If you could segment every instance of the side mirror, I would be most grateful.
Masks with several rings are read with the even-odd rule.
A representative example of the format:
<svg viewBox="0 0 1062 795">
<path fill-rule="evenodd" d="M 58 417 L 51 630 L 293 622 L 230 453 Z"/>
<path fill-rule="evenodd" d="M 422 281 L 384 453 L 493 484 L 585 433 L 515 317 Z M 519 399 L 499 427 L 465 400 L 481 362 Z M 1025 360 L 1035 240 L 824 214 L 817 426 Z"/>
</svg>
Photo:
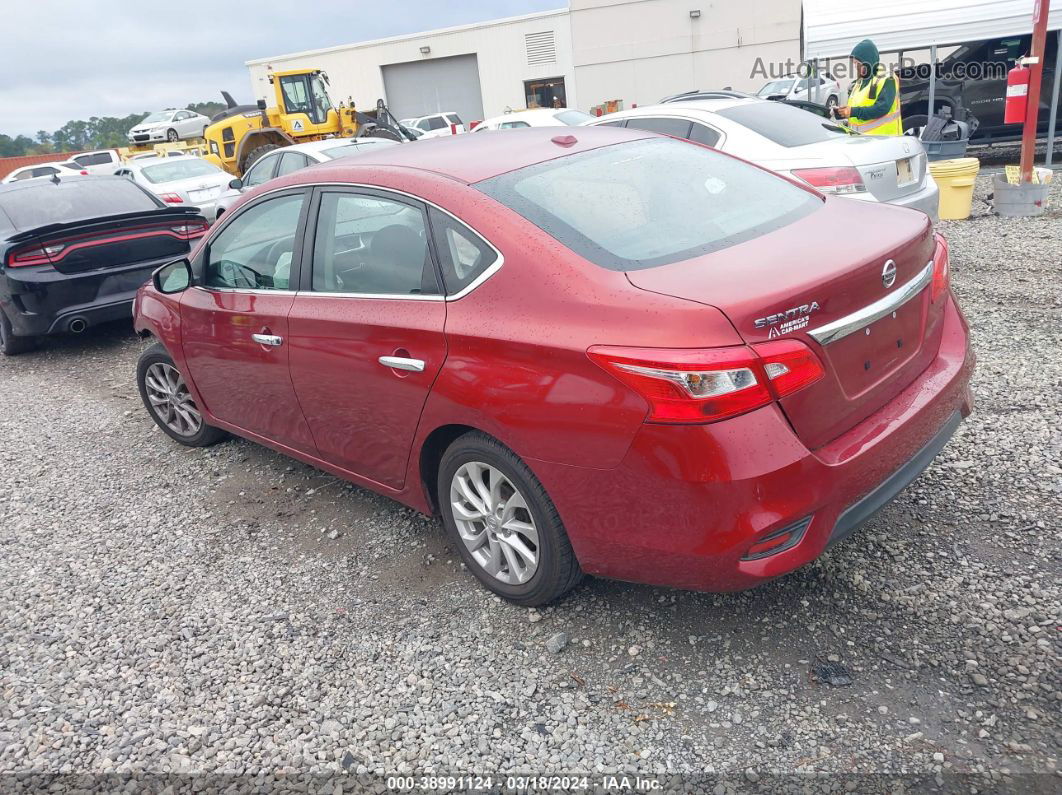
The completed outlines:
<svg viewBox="0 0 1062 795">
<path fill-rule="evenodd" d="M 233 190 L 242 190 L 244 186 L 242 180 L 239 178 L 234 178 L 229 182 L 228 187 Z"/>
<path fill-rule="evenodd" d="M 156 290 L 163 294 L 172 294 L 182 292 L 193 284 L 193 276 L 190 263 L 187 259 L 180 259 L 162 266 L 152 273 L 152 283 Z"/>
</svg>

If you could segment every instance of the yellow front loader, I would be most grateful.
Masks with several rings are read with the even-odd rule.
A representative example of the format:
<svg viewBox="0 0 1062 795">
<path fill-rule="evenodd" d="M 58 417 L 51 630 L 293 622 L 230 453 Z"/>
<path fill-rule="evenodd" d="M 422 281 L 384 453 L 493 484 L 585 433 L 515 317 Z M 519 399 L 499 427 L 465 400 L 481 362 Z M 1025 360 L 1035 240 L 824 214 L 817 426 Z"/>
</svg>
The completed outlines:
<svg viewBox="0 0 1062 795">
<path fill-rule="evenodd" d="M 404 130 L 390 114 L 381 99 L 373 116 L 359 112 L 352 106 L 334 105 L 329 96 L 327 74 L 320 70 L 300 70 L 270 71 L 269 80 L 274 90 L 274 104 L 269 107 L 263 99 L 255 106 L 238 106 L 223 92 L 230 107 L 217 116 L 204 133 L 209 151 L 205 158 L 236 176 L 241 176 L 252 163 L 268 151 L 291 144 L 333 137 L 384 137 L 399 141 L 413 140 L 413 136 Z"/>
</svg>

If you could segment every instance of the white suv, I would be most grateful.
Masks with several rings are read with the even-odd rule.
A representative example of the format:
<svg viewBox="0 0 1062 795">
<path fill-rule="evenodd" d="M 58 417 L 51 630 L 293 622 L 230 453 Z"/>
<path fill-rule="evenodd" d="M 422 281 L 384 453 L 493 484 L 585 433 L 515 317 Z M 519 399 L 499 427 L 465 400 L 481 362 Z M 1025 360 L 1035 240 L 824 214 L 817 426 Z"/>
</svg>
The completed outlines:
<svg viewBox="0 0 1062 795">
<path fill-rule="evenodd" d="M 402 126 L 420 131 L 424 134 L 417 137 L 421 139 L 439 137 L 456 133 L 463 133 L 465 129 L 464 124 L 456 112 L 444 112 L 425 116 L 405 119 L 399 121 Z"/>
</svg>

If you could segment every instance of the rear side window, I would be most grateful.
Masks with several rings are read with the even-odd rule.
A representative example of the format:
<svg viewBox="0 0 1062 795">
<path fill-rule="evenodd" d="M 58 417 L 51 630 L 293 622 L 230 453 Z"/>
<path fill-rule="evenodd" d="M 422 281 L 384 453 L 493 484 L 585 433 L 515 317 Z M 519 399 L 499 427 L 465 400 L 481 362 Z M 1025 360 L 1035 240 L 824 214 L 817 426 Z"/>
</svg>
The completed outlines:
<svg viewBox="0 0 1062 795">
<path fill-rule="evenodd" d="M 428 130 L 437 130 L 448 126 L 446 121 L 441 117 L 435 116 L 437 117 L 432 117 L 426 120 Z M 417 126 L 423 127 L 423 124 Z"/>
<path fill-rule="evenodd" d="M 73 160 L 81 166 L 88 166 L 108 164 L 114 162 L 110 153 L 104 152 L 77 156 Z"/>
<path fill-rule="evenodd" d="M 566 125 L 575 126 L 594 119 L 591 115 L 582 111 L 567 109 L 554 114 L 554 118 Z"/>
<path fill-rule="evenodd" d="M 163 205 L 140 187 L 125 178 L 99 178 L 76 179 L 55 184 L 49 181 L 42 181 L 16 191 L 0 193 L 0 206 L 18 229 L 30 229 L 53 223 L 78 221 L 131 212 L 150 211 Z"/>
<path fill-rule="evenodd" d="M 370 195 L 327 192 L 321 198 L 313 256 L 312 287 L 314 291 L 371 295 L 430 295 L 438 293 L 436 276 L 429 254 L 423 210 L 406 203 Z"/>
<path fill-rule="evenodd" d="M 680 138 L 688 138 L 691 122 L 685 119 L 649 117 L 632 117 L 627 120 L 627 127 L 637 129 L 664 134 Z"/>
<path fill-rule="evenodd" d="M 708 146 L 714 147 L 718 142 L 721 136 L 719 132 L 705 125 L 694 122 L 691 126 L 690 132 L 688 136 L 689 140 Z"/>
<path fill-rule="evenodd" d="M 447 294 L 452 295 L 458 293 L 469 286 L 497 261 L 499 254 L 476 234 L 454 218 L 434 208 L 429 208 L 429 214 L 433 237 Z"/>
<path fill-rule="evenodd" d="M 464 124 L 460 118 L 457 114 L 446 114 L 445 118 L 449 124 Z"/>
<path fill-rule="evenodd" d="M 583 257 L 603 267 L 619 271 L 643 269 L 696 257 L 753 239 L 803 218 L 823 206 L 820 198 L 771 173 L 709 149 L 674 140 L 652 139 L 618 144 L 547 161 L 479 182 L 476 187 L 521 215 Z"/>
<path fill-rule="evenodd" d="M 793 106 L 778 102 L 764 101 L 738 105 L 715 111 L 719 115 L 745 127 L 783 147 L 794 147 L 817 143 L 848 135 L 845 129 L 821 117 Z"/>
</svg>

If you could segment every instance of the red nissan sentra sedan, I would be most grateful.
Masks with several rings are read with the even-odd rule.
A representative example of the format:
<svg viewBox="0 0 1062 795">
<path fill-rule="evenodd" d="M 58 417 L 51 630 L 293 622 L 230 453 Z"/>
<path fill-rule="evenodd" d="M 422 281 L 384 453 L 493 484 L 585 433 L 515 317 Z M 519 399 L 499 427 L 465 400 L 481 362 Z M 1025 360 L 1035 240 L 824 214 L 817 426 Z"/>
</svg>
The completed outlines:
<svg viewBox="0 0 1062 795">
<path fill-rule="evenodd" d="M 745 589 L 809 563 L 889 501 L 927 465 L 972 408 L 968 384 L 974 364 L 965 322 L 949 288 L 947 246 L 920 212 L 829 197 L 709 148 L 632 130 L 583 128 L 559 135 L 555 129 L 516 130 L 420 142 L 314 167 L 268 183 L 243 198 L 189 257 L 160 269 L 135 302 L 135 327 L 158 341 L 140 359 L 137 378 L 144 403 L 162 430 L 184 445 L 208 445 L 232 431 L 428 513 L 438 512 L 467 565 L 490 590 L 530 606 L 556 599 L 586 574 L 692 589 Z"/>
</svg>

